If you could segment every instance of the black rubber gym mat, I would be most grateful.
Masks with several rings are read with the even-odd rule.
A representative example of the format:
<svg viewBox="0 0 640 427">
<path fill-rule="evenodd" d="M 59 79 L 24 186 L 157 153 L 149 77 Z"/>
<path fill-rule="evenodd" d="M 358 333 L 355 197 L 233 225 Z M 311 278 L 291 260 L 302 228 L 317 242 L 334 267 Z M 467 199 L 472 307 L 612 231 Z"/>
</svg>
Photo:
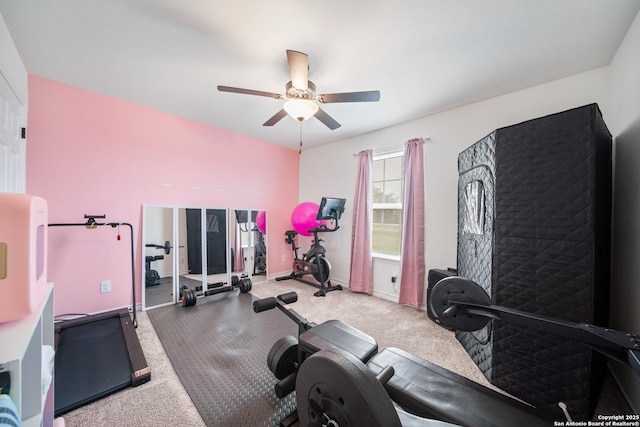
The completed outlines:
<svg viewBox="0 0 640 427">
<path fill-rule="evenodd" d="M 295 392 L 283 399 L 276 398 L 273 386 L 277 381 L 267 366 L 267 355 L 272 345 L 283 335 L 297 335 L 297 326 L 277 309 L 255 314 L 252 309 L 253 295 L 234 291 L 198 299 L 197 305 L 190 307 L 178 305 L 166 306 L 148 311 L 149 317 L 177 374 L 207 426 L 235 425 L 240 426 L 278 426 L 280 421 L 295 409 Z"/>
</svg>

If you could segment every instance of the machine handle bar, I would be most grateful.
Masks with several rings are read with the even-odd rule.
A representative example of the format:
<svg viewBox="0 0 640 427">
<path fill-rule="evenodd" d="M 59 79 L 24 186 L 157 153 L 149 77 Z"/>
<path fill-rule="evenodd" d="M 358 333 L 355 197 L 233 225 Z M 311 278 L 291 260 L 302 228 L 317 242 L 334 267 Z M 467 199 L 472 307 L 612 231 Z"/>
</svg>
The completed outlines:
<svg viewBox="0 0 640 427">
<path fill-rule="evenodd" d="M 525 312 L 495 305 L 476 304 L 472 302 L 456 301 L 452 298 L 449 309 L 445 310 L 445 315 L 452 315 L 456 312 L 481 316 L 499 320 L 539 330 L 578 341 L 583 343 L 608 357 L 631 366 L 640 377 L 640 336 L 632 334 L 589 324 L 568 322 L 535 315 Z"/>
</svg>

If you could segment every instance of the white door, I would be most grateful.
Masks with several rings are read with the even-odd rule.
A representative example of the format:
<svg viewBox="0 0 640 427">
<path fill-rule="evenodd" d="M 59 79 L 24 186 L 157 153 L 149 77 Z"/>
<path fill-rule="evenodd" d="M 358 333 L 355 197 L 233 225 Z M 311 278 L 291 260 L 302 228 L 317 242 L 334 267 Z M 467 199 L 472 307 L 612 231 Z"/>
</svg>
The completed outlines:
<svg viewBox="0 0 640 427">
<path fill-rule="evenodd" d="M 25 193 L 26 158 L 25 139 L 22 138 L 22 131 L 25 121 L 25 106 L 21 103 L 0 69 L 0 192 Z"/>
<path fill-rule="evenodd" d="M 0 192 L 25 193 L 26 171 L 26 141 L 23 137 L 22 130 L 26 126 L 27 108 L 27 86 L 28 75 L 2 16 L 0 16 Z"/>
</svg>

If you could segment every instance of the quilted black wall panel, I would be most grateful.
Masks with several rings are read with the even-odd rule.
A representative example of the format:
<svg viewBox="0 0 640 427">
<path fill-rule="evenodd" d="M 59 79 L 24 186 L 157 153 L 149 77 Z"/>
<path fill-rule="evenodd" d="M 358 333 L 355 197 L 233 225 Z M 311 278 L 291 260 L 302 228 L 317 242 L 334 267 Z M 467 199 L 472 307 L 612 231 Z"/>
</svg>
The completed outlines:
<svg viewBox="0 0 640 427">
<path fill-rule="evenodd" d="M 611 163 L 612 141 L 597 105 L 593 104 L 496 130 L 459 155 L 459 200 L 458 273 L 479 283 L 490 295 L 494 304 L 570 321 L 591 323 L 605 326 L 608 320 L 611 193 Z M 498 387 L 536 406 L 556 411 L 558 401 L 564 401 L 577 419 L 588 419 L 593 411 L 604 373 L 604 361 L 581 344 L 494 320 L 482 331 L 455 334 L 489 380 Z M 473 180 L 482 183 L 484 206 L 469 196 Z"/>
</svg>

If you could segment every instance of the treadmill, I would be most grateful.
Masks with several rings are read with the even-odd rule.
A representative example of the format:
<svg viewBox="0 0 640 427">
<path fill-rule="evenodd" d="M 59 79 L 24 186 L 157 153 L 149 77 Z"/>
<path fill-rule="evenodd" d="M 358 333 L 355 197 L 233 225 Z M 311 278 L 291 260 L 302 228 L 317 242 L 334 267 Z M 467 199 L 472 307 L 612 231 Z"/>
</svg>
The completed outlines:
<svg viewBox="0 0 640 427">
<path fill-rule="evenodd" d="M 84 405 L 131 386 L 137 386 L 150 380 L 151 374 L 129 312 L 126 308 L 57 323 L 55 327 L 55 392 L 54 396 L 56 417 Z"/>
<path fill-rule="evenodd" d="M 141 385 L 151 379 L 151 373 L 135 330 L 137 323 L 135 300 L 135 276 L 133 238 L 133 227 L 126 223 L 97 223 L 94 218 L 104 218 L 104 216 L 86 216 L 88 222 L 79 224 L 49 224 L 49 227 L 64 226 L 83 226 L 87 228 L 95 228 L 99 226 L 129 226 L 131 236 L 131 255 L 133 307 L 132 314 L 125 308 L 58 322 L 55 326 L 54 416 L 57 417 L 63 414 L 128 387 Z"/>
</svg>

